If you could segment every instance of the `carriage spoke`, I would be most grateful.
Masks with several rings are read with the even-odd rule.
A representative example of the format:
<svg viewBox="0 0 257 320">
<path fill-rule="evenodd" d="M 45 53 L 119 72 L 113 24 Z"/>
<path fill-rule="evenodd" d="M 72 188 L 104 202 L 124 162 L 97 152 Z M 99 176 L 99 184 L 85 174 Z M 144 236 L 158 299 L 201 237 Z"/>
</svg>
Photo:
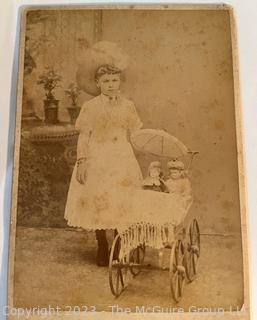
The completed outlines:
<svg viewBox="0 0 257 320">
<path fill-rule="evenodd" d="M 197 272 L 198 258 L 196 254 L 193 254 L 193 262 L 194 274 L 198 273 Z"/>
<path fill-rule="evenodd" d="M 194 273 L 194 257 L 192 253 L 190 252 L 189 258 L 190 262 L 190 270 L 189 268 L 190 274 Z"/>
<path fill-rule="evenodd" d="M 145 255 L 145 247 L 143 246 L 139 246 L 131 252 L 129 261 L 130 267 L 130 272 L 131 272 L 133 276 L 137 276 L 140 273 L 141 269 L 140 267 L 143 263 Z M 134 264 L 136 265 L 133 265 Z"/>
<path fill-rule="evenodd" d="M 120 282 L 119 279 L 120 281 L 119 269 L 117 269 L 116 278 L 116 292 L 118 293 L 120 292 L 119 288 L 120 286 Z"/>
<path fill-rule="evenodd" d="M 192 257 L 190 252 L 188 253 L 187 262 L 187 266 L 190 273 L 191 273 L 192 267 Z"/>
<path fill-rule="evenodd" d="M 130 274 L 129 269 L 127 266 L 124 270 L 123 278 L 124 282 L 124 286 L 127 286 L 130 280 Z"/>
<path fill-rule="evenodd" d="M 181 297 L 183 293 L 184 285 L 184 275 L 180 274 L 178 278 L 178 283 L 179 293 L 179 297 Z"/>
<path fill-rule="evenodd" d="M 140 259 L 140 249 L 136 250 L 136 263 L 139 263 Z"/>
<path fill-rule="evenodd" d="M 174 280 L 175 288 L 174 293 L 176 300 L 178 297 L 178 280 L 179 282 L 178 277 L 178 273 L 176 270 L 176 273 L 174 275 Z"/>
<path fill-rule="evenodd" d="M 119 274 L 122 287 L 124 287 L 124 282 L 123 273 L 121 268 L 119 268 Z"/>
<path fill-rule="evenodd" d="M 178 280 L 178 297 L 181 297 L 182 293 L 181 286 L 182 285 L 181 282 L 181 276 L 179 273 Z"/>
</svg>

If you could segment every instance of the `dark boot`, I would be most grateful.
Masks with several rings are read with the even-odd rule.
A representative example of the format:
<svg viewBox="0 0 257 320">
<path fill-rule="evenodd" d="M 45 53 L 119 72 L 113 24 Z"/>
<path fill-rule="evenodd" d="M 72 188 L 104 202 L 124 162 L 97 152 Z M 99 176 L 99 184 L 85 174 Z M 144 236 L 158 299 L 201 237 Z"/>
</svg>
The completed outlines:
<svg viewBox="0 0 257 320">
<path fill-rule="evenodd" d="M 96 258 L 98 267 L 99 266 L 108 266 L 109 262 L 108 243 L 106 236 L 106 231 L 103 229 L 99 230 L 96 230 L 96 238 L 98 242 L 97 258 Z"/>
</svg>

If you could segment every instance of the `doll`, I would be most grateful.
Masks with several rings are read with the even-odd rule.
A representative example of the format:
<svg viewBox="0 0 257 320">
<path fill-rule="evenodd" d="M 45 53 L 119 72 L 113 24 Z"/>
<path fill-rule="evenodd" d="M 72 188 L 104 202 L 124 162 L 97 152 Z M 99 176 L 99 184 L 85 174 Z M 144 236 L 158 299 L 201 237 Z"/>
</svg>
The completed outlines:
<svg viewBox="0 0 257 320">
<path fill-rule="evenodd" d="M 167 186 L 166 188 L 163 178 L 163 175 L 161 171 L 161 163 L 158 161 L 153 161 L 155 162 L 151 162 L 148 169 L 148 176 L 144 179 L 143 184 L 143 189 L 148 190 L 152 190 L 162 192 L 168 192 Z"/>
<path fill-rule="evenodd" d="M 185 171 L 185 167 L 183 162 L 181 161 L 176 160 L 172 160 L 167 163 L 167 167 L 169 171 L 169 175 L 167 181 L 166 179 L 165 184 L 167 188 L 169 193 L 172 194 L 176 195 L 182 200 L 183 204 L 185 207 L 190 203 L 192 199 L 192 195 L 191 184 L 189 179 Z"/>
</svg>

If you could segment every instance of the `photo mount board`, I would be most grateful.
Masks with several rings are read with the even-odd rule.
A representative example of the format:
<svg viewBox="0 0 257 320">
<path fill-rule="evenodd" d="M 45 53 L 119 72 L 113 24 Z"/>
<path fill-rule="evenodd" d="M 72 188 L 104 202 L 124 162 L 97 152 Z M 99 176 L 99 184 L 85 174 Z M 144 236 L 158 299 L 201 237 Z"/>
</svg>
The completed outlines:
<svg viewBox="0 0 257 320">
<path fill-rule="evenodd" d="M 39 10 L 72 10 L 79 10 L 83 11 L 98 10 L 120 10 L 124 11 L 131 10 L 143 10 L 150 11 L 155 10 L 168 12 L 171 11 L 189 11 L 193 12 L 197 10 L 204 11 L 220 10 L 228 12 L 230 21 L 230 29 L 232 54 L 233 76 L 234 102 L 234 110 L 236 129 L 237 157 L 238 169 L 238 182 L 240 198 L 240 207 L 241 229 L 243 260 L 243 264 L 244 302 L 241 311 L 230 312 L 226 311 L 224 314 L 224 319 L 250 319 L 250 300 L 249 289 L 250 283 L 249 276 L 248 253 L 248 240 L 247 227 L 248 223 L 246 197 L 245 167 L 244 162 L 243 129 L 242 113 L 241 108 L 239 82 L 239 75 L 238 52 L 236 36 L 236 27 L 234 14 L 231 6 L 220 4 L 222 5 L 105 5 L 83 6 L 32 6 L 23 8 L 21 23 L 20 43 L 17 97 L 16 120 L 15 137 L 13 171 L 12 200 L 10 229 L 9 262 L 8 289 L 8 304 L 9 308 L 15 307 L 14 302 L 14 286 L 15 276 L 14 272 L 15 266 L 15 251 L 17 215 L 18 184 L 19 174 L 19 161 L 22 118 L 22 104 L 23 88 L 24 70 L 25 48 L 26 24 L 26 19 L 28 12 Z M 101 318 L 116 317 L 129 317 L 133 315 L 129 314 L 122 314 L 100 313 L 94 314 L 87 313 L 86 317 L 97 317 Z M 197 314 L 193 312 L 186 312 L 178 313 L 174 312 L 172 316 L 180 318 L 191 319 L 196 319 L 202 316 L 201 312 Z M 213 312 L 205 314 L 205 318 L 215 318 Z M 83 318 L 83 315 L 74 315 L 71 317 L 75 319 Z M 146 314 L 149 319 L 156 315 Z M 162 313 L 158 315 L 163 318 L 165 315 Z M 49 319 L 54 318 L 54 315 L 49 315 Z M 218 313 L 215 317 L 219 317 Z M 13 317 L 9 316 L 10 320 Z"/>
</svg>

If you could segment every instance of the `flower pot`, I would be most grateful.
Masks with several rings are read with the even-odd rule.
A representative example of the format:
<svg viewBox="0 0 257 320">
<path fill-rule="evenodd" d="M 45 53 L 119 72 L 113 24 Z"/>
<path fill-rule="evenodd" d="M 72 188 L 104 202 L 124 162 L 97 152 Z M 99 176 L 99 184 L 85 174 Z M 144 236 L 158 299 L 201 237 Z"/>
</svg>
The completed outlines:
<svg viewBox="0 0 257 320">
<path fill-rule="evenodd" d="M 81 108 L 77 106 L 70 106 L 72 107 L 68 107 L 67 109 L 69 113 L 70 118 L 70 122 L 73 124 L 75 123 L 78 116 L 80 112 Z"/>
<path fill-rule="evenodd" d="M 55 124 L 59 122 L 58 117 L 59 100 L 52 99 L 50 100 L 44 100 L 45 121 L 45 123 L 50 124 Z"/>
</svg>

